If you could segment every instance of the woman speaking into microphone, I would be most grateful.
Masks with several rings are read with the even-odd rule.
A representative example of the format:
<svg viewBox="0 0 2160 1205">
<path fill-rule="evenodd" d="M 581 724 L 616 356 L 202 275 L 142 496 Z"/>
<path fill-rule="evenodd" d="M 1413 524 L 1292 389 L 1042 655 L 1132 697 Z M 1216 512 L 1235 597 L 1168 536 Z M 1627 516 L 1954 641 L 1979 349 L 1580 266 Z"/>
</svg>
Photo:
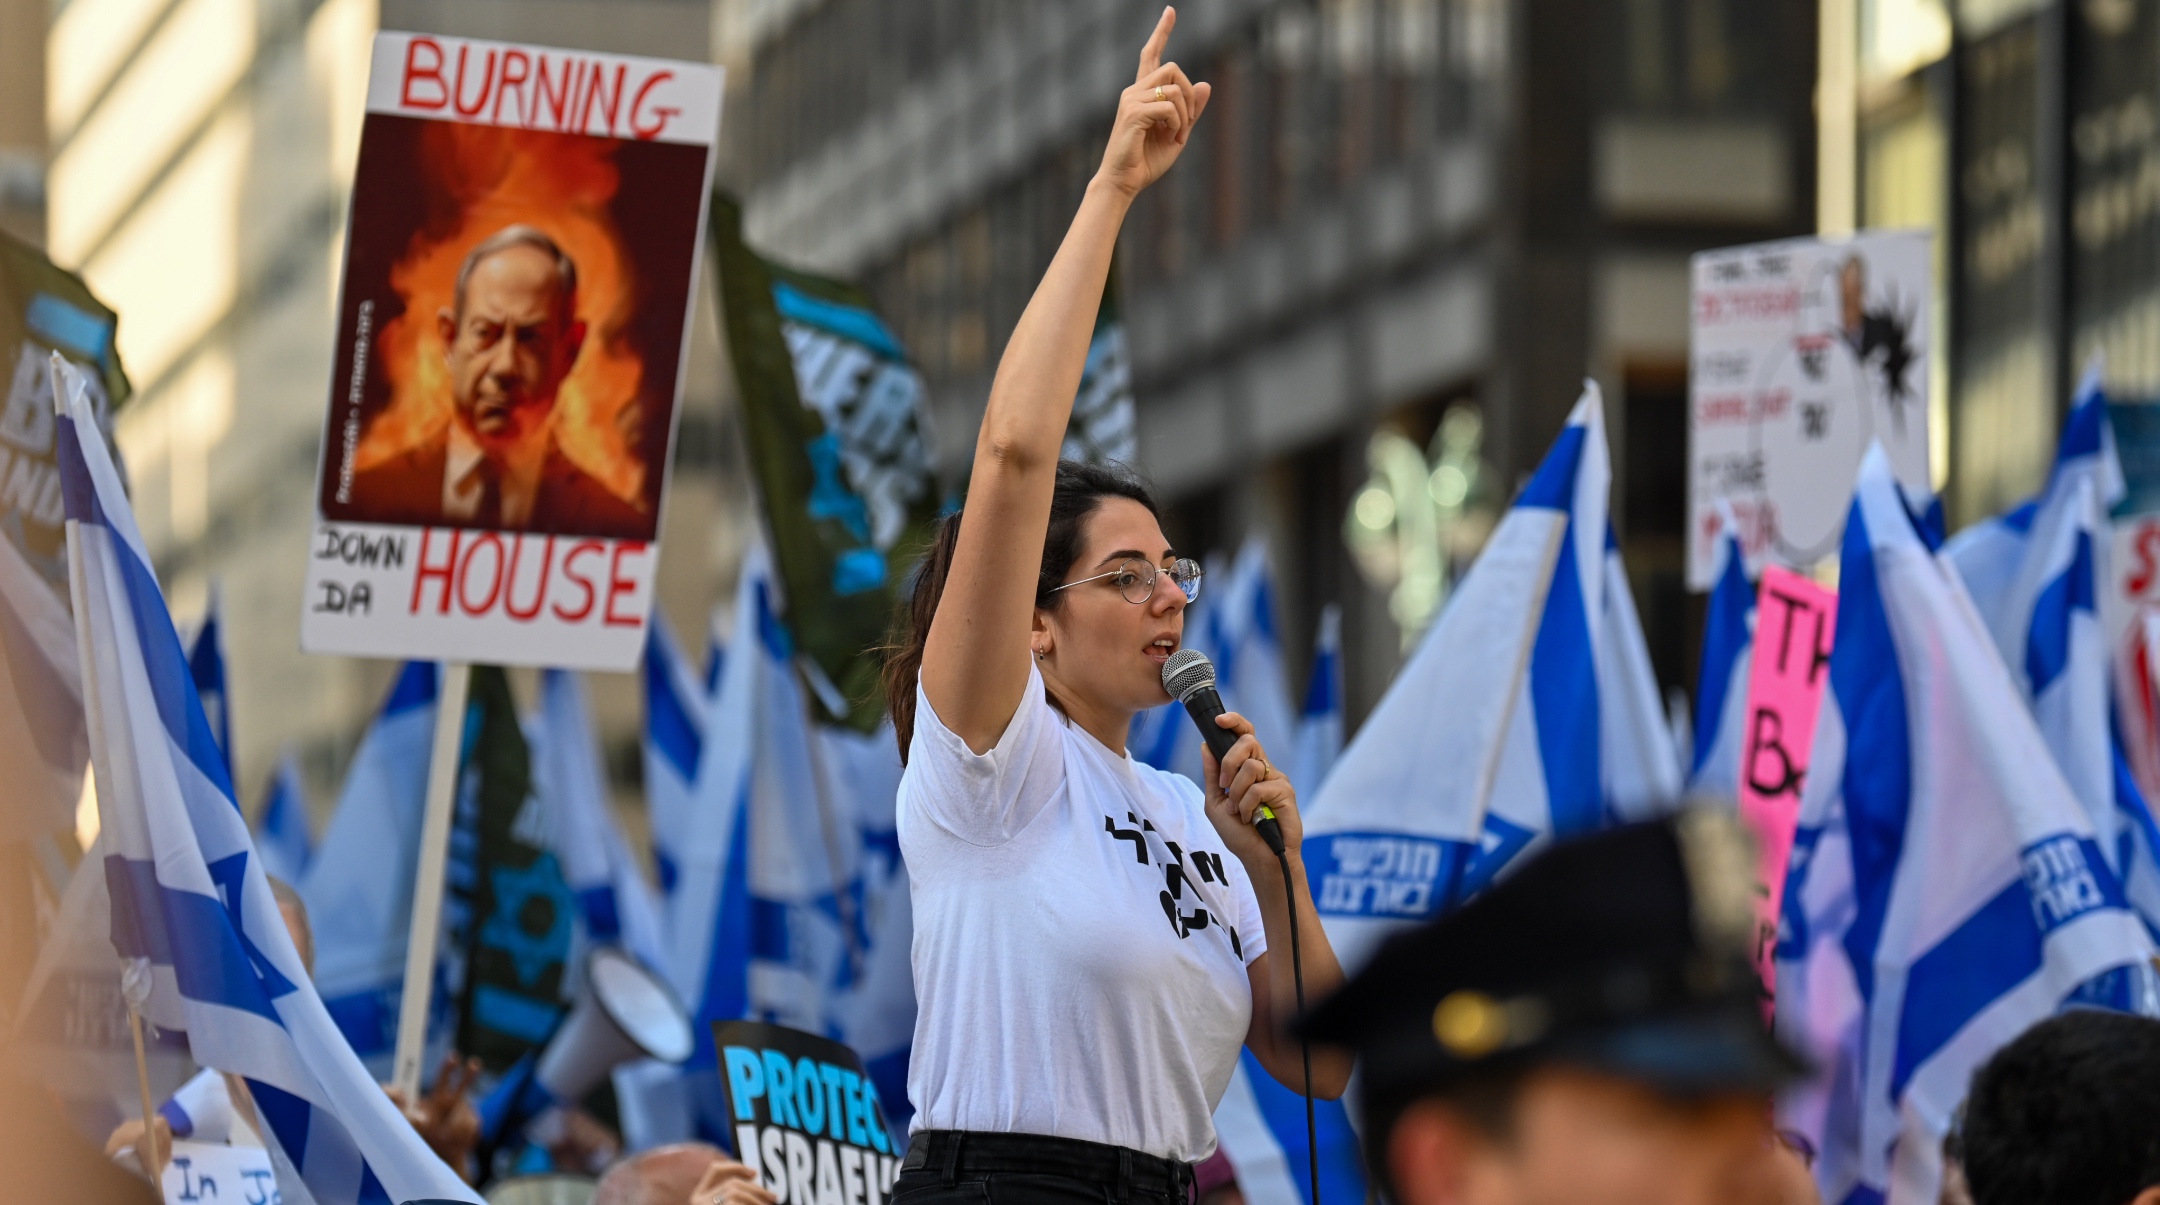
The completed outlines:
<svg viewBox="0 0 2160 1205">
<path fill-rule="evenodd" d="M 919 1006 L 909 1079 L 915 1129 L 892 1205 L 1185 1202 L 1192 1164 L 1216 1147 L 1211 1115 L 1245 1046 L 1288 1088 L 1306 1089 L 1297 1041 L 1281 1036 L 1297 997 L 1288 956 L 1293 890 L 1307 992 L 1321 997 L 1341 982 L 1341 971 L 1315 915 L 1299 853 L 1301 830 L 1293 791 L 1242 717 L 1219 717 L 1238 738 L 1221 761 L 1206 757 L 1207 790 L 1134 761 L 1125 744 L 1133 715 L 1168 701 L 1160 669 L 1180 643 L 1184 609 L 1200 589 L 1200 568 L 1170 547 L 1147 489 L 1122 471 L 1058 459 L 1120 226 L 1135 197 L 1176 163 L 1211 92 L 1162 56 L 1176 17 L 1167 8 L 1141 54 L 1136 82 L 1122 93 L 1101 166 L 1003 354 L 980 428 L 965 509 L 945 520 L 917 576 L 885 678 L 906 769 L 899 792 L 899 836 L 912 887 L 914 980 Z M 1314 1051 L 1312 1094 L 1338 1097 L 1351 1071 L 1347 1056 Z M 1288 875 L 1252 824 L 1261 807 L 1272 809 L 1286 838 Z"/>
</svg>

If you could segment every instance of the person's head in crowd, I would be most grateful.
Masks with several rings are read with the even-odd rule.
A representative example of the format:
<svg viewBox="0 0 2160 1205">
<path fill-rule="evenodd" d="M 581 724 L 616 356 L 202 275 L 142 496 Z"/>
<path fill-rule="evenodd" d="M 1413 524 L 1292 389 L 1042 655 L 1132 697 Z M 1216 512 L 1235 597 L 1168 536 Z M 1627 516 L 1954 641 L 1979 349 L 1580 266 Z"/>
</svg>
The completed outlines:
<svg viewBox="0 0 2160 1205">
<path fill-rule="evenodd" d="M 266 876 L 282 917 L 303 964 L 311 976 L 315 959 L 311 925 L 306 905 L 296 888 L 282 879 L 272 876 Z"/>
<path fill-rule="evenodd" d="M 1753 929 L 1751 856 L 1737 828 L 1725 817 L 1697 812 L 1559 843 L 1454 912 L 1391 940 L 1355 979 L 1317 1009 L 1306 1029 L 1311 1038 L 1359 1050 L 1369 1166 L 1397 1205 L 1767 1205 L 1795 1200 L 1797 1161 L 1771 1131 L 1770 1093 L 1803 1069 L 1763 1028 L 1758 980 L 1746 955 Z"/>
<path fill-rule="evenodd" d="M 748 1169 L 714 1146 L 703 1142 L 686 1142 L 655 1147 L 623 1159 L 611 1166 L 600 1179 L 590 1205 L 715 1205 L 716 1200 L 731 1205 L 772 1205 L 772 1197 L 756 1184 Z M 729 1185 L 740 1185 L 756 1191 L 750 1194 Z"/>
<path fill-rule="evenodd" d="M 1178 555 L 1161 529 L 1161 508 L 1144 482 L 1122 467 L 1062 459 L 1058 462 L 1035 592 L 1030 654 L 1051 702 L 1070 717 L 1115 717 L 1119 732 L 1133 714 L 1170 701 L 1161 680 L 1161 665 L 1181 642 L 1184 609 L 1200 592 L 1199 564 Z M 887 657 L 883 684 L 904 763 L 908 757 L 915 724 L 916 691 L 929 635 L 958 546 L 962 515 L 958 511 L 942 519 L 932 544 L 913 575 Z"/>
<path fill-rule="evenodd" d="M 1958 1133 L 1964 1173 L 1974 1205 L 2160 1205 L 2160 1020 L 2081 1008 L 2040 1022 L 1996 1053 L 1974 1075 Z"/>
</svg>

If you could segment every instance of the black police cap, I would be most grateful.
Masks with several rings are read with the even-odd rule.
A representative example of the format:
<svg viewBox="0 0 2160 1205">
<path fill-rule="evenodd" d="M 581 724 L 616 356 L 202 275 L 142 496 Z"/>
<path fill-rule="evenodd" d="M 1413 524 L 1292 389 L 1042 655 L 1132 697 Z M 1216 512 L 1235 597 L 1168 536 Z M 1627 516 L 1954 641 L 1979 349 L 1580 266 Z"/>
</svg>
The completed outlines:
<svg viewBox="0 0 2160 1205">
<path fill-rule="evenodd" d="M 1804 1063 L 1773 1040 L 1763 1024 L 1760 986 L 1747 954 L 1755 930 L 1753 864 L 1749 847 L 1729 816 L 1690 810 L 1670 819 L 1629 825 L 1555 844 L 1465 906 L 1387 941 L 1366 967 L 1314 1011 L 1300 1029 L 1307 1038 L 1358 1052 L 1367 1098 L 1396 1096 L 1509 1063 L 1562 1062 L 1621 1075 L 1670 1091 L 1689 1094 L 1773 1088 L 1804 1071 Z"/>
</svg>

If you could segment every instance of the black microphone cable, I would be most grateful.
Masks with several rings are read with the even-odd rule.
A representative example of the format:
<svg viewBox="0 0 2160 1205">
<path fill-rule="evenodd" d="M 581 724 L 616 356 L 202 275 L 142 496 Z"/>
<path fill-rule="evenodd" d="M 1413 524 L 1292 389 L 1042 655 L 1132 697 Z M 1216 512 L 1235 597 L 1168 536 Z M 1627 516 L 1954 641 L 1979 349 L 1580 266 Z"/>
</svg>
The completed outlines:
<svg viewBox="0 0 2160 1205">
<path fill-rule="evenodd" d="M 1223 712 L 1212 661 L 1198 650 L 1181 649 L 1168 658 L 1161 671 L 1163 685 L 1172 698 L 1182 703 L 1198 728 L 1219 766 L 1237 738 L 1214 722 Z M 1290 929 L 1291 959 L 1298 1020 L 1302 1022 L 1306 1008 L 1302 976 L 1301 945 L 1293 877 L 1279 820 L 1271 809 L 1263 805 L 1257 809 L 1254 829 L 1277 857 L 1282 876 Z M 1302 1066 L 1310 1184 L 1310 1205 L 1321 1205 L 1315 1107 L 1312 1094 L 1310 1042 L 1301 1032 L 1299 1038 Z"/>
</svg>

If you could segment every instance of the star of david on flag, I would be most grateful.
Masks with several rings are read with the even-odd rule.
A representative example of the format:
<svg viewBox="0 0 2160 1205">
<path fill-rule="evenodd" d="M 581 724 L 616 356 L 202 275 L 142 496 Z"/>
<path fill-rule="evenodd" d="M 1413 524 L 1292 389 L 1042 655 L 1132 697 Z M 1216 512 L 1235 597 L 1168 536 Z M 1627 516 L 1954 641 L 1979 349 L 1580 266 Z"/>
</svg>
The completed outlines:
<svg viewBox="0 0 2160 1205">
<path fill-rule="evenodd" d="M 244 1078 L 262 1121 L 283 1199 L 296 1205 L 349 1205 L 480 1200 L 420 1140 L 344 1041 L 309 980 L 273 899 L 124 491 L 102 440 L 77 436 L 96 427 L 86 385 L 73 368 L 56 356 L 52 368 L 60 411 L 58 449 L 67 524 L 71 588 L 101 818 L 114 947 L 150 983 L 145 1018 L 162 1027 L 185 1032 L 196 1062 Z"/>
</svg>

